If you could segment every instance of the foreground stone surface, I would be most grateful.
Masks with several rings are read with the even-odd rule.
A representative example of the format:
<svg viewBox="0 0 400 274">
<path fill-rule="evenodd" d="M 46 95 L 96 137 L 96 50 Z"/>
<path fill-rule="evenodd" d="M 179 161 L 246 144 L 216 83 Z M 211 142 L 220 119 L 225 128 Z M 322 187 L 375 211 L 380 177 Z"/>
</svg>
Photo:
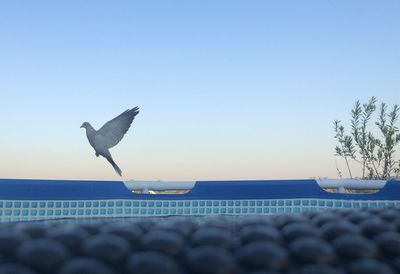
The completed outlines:
<svg viewBox="0 0 400 274">
<path fill-rule="evenodd" d="M 229 216 L 116 219 L 65 220 L 42 222 L 0 224 L 0 274 L 24 274 L 57 273 L 64 274 L 161 273 L 168 273 L 263 274 L 283 273 L 336 274 L 400 273 L 400 208 L 343 210 L 291 215 L 229 217 Z"/>
</svg>

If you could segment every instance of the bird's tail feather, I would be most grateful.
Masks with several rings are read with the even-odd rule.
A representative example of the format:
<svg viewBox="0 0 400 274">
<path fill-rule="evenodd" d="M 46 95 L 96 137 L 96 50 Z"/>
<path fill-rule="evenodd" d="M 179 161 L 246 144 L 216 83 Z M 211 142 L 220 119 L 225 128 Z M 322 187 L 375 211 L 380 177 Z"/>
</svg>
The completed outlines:
<svg viewBox="0 0 400 274">
<path fill-rule="evenodd" d="M 120 168 L 118 166 L 114 161 L 111 156 L 112 155 L 106 155 L 105 157 L 108 161 L 113 167 L 114 169 L 119 175 L 120 176 L 122 177 L 122 172 Z"/>
</svg>

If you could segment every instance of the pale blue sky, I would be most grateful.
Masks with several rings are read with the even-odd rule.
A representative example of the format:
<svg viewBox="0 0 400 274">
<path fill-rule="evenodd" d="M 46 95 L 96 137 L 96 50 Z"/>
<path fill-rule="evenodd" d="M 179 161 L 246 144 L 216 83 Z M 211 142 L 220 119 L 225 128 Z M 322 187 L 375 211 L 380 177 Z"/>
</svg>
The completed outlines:
<svg viewBox="0 0 400 274">
<path fill-rule="evenodd" d="M 0 5 L 0 152 L 1 156 L 0 177 L 25 178 L 50 178 L 119 179 L 105 159 L 96 158 L 80 126 L 83 121 L 89 121 L 97 128 L 124 110 L 139 105 L 141 111 L 124 140 L 110 152 L 124 173 L 124 179 L 243 179 L 306 178 L 314 176 L 336 177 L 332 123 L 334 119 L 347 120 L 349 110 L 356 99 L 366 100 L 374 95 L 389 103 L 400 103 L 400 1 L 165 1 L 154 1 L 3 1 Z"/>
</svg>

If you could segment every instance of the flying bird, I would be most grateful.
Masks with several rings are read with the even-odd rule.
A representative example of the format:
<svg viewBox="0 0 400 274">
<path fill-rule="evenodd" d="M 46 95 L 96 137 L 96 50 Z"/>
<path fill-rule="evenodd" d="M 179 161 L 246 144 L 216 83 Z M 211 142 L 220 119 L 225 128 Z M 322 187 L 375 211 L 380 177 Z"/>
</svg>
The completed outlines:
<svg viewBox="0 0 400 274">
<path fill-rule="evenodd" d="M 122 177 L 122 172 L 121 170 L 114 161 L 110 153 L 109 149 L 113 147 L 119 143 L 123 137 L 130 127 L 135 117 L 139 112 L 139 107 L 134 107 L 136 108 L 129 109 L 122 113 L 118 116 L 104 124 L 99 130 L 95 130 L 88 122 L 84 122 L 80 127 L 86 129 L 86 135 L 91 146 L 94 148 L 96 157 L 102 156 L 107 159 L 117 173 Z"/>
</svg>

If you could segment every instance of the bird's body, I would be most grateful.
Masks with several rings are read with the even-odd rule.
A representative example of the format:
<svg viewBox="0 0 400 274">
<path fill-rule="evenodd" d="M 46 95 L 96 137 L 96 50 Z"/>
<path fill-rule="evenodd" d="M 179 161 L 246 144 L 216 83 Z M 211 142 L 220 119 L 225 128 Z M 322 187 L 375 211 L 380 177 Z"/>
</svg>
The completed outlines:
<svg viewBox="0 0 400 274">
<path fill-rule="evenodd" d="M 84 122 L 81 127 L 86 129 L 86 135 L 90 144 L 94 148 L 96 157 L 100 155 L 107 159 L 117 173 L 122 177 L 122 172 L 121 170 L 114 161 L 109 151 L 109 149 L 119 143 L 123 137 L 130 127 L 131 124 L 136 115 L 140 112 L 139 111 L 138 106 L 134 108 L 126 111 L 121 114 L 115 118 L 103 125 L 103 127 L 96 131 L 88 122 Z"/>
</svg>

